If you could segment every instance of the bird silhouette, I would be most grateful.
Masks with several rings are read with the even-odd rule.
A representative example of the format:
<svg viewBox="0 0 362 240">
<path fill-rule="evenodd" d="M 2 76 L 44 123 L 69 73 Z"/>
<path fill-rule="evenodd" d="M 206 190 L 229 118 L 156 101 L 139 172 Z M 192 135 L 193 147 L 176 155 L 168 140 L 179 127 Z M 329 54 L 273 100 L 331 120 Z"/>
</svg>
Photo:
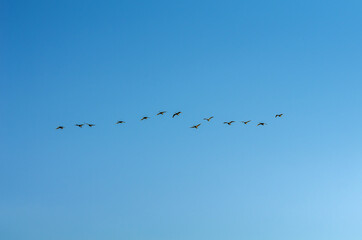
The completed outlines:
<svg viewBox="0 0 362 240">
<path fill-rule="evenodd" d="M 282 115 L 284 114 L 277 114 L 276 113 L 275 118 L 280 117 L 284 116 Z"/>
<path fill-rule="evenodd" d="M 265 123 L 261 122 L 256 125 L 258 126 L 263 126 L 267 124 Z"/>
<path fill-rule="evenodd" d="M 59 126 L 55 129 L 59 130 L 57 129 L 61 129 L 61 130 L 65 128 L 63 126 Z"/>
<path fill-rule="evenodd" d="M 250 122 L 252 121 L 250 120 L 246 121 L 242 121 L 242 123 L 246 124 L 245 125 L 249 123 Z"/>
<path fill-rule="evenodd" d="M 198 128 L 201 124 L 202 123 L 195 125 L 189 128 L 193 128 L 198 129 Z"/>
<path fill-rule="evenodd" d="M 142 118 L 141 121 L 144 120 L 148 119 L 150 118 L 146 116 Z"/>
<path fill-rule="evenodd" d="M 126 123 L 124 121 L 119 121 L 115 124 L 119 124 Z"/>
<path fill-rule="evenodd" d="M 91 127 L 95 126 L 95 124 L 93 124 L 87 123 L 88 126 Z"/>
<path fill-rule="evenodd" d="M 224 124 L 226 124 L 230 125 L 236 121 L 231 121 L 229 122 L 224 122 Z"/>
<path fill-rule="evenodd" d="M 212 118 L 215 118 L 212 116 L 208 118 L 205 118 L 203 119 L 209 122 Z"/>
<path fill-rule="evenodd" d="M 177 112 L 173 114 L 172 118 L 176 117 L 174 116 L 179 116 L 181 113 L 182 112 Z"/>
<path fill-rule="evenodd" d="M 166 113 L 166 111 L 160 111 L 160 112 L 156 114 L 158 115 L 162 115 Z"/>
<path fill-rule="evenodd" d="M 82 128 L 84 124 L 75 124 L 75 126 Z"/>
</svg>

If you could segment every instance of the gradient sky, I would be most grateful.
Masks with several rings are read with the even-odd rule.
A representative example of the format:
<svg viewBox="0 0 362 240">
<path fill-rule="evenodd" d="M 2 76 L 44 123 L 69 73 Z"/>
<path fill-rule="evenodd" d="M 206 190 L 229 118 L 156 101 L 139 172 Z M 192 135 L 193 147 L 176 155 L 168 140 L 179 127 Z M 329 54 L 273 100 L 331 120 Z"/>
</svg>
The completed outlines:
<svg viewBox="0 0 362 240">
<path fill-rule="evenodd" d="M 119 240 L 220 240 L 306 240 L 362 240 L 362 110 L 362 29 L 361 1 L 280 0 L 236 1 L 187 0 L 179 1 L 29 1 L 1 0 L 0 8 L 0 240 Z M 229 127 L 221 123 L 230 120 L 240 121 L 254 120 L 249 127 L 238 122 Z M 73 125 L 82 122 L 96 123 L 96 127 L 79 129 Z M 168 110 L 168 115 L 161 117 L 154 116 L 160 110 Z M 179 118 L 171 119 L 170 114 L 177 111 L 183 112 Z M 268 122 L 266 127 L 255 127 L 257 121 Z M 201 119 L 214 115 L 214 119 L 209 124 Z M 285 113 L 285 118 L 274 119 L 275 113 Z M 127 121 L 125 126 L 114 125 L 117 120 Z M 198 131 L 188 127 L 203 122 Z M 59 124 L 67 127 L 62 131 L 54 130 Z M 152 118 L 141 123 L 140 118 L 146 115 Z"/>
</svg>

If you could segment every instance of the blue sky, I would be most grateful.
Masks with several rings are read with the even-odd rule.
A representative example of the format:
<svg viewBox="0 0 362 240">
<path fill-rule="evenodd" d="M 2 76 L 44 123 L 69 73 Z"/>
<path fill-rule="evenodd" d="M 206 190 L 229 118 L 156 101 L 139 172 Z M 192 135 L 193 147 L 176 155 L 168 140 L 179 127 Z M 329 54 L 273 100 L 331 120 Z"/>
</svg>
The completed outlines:
<svg viewBox="0 0 362 240">
<path fill-rule="evenodd" d="M 362 239 L 362 197 L 361 102 L 362 18 L 360 1 L 265 1 L 5 1 L 0 2 L 0 222 L 0 239 L 54 240 L 105 239 L 163 240 L 238 239 L 313 240 Z M 229 127 L 223 121 L 239 121 L 253 119 L 253 125 L 244 126 L 239 122 Z M 93 122 L 97 127 L 78 129 L 73 125 L 80 122 Z M 154 116 L 161 109 L 169 112 L 162 118 Z M 183 111 L 179 118 L 171 119 L 170 113 Z M 266 127 L 254 127 L 257 121 L 268 122 Z M 216 116 L 209 124 L 201 119 L 210 116 Z M 275 113 L 285 113 L 285 118 L 274 119 Z M 113 124 L 119 120 L 127 121 L 126 125 L 120 126 Z M 188 127 L 203 122 L 197 131 Z M 59 124 L 67 127 L 62 131 L 54 130 Z M 139 119 L 146 115 L 152 117 L 143 123 Z"/>
</svg>

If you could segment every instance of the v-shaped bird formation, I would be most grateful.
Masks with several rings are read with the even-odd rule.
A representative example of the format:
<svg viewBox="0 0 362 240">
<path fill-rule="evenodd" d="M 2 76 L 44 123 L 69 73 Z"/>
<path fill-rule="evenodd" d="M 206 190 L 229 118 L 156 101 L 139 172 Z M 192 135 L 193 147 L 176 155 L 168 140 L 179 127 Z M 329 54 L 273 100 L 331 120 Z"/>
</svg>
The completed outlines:
<svg viewBox="0 0 362 240">
<path fill-rule="evenodd" d="M 83 126 L 94 127 L 95 125 L 96 124 L 88 123 L 78 123 L 73 126 L 75 126 L 79 128 L 83 128 Z M 225 124 L 229 126 L 238 122 L 235 121 L 233 120 L 230 121 L 224 121 L 223 124 Z M 180 111 L 173 114 L 172 113 L 172 118 L 178 117 L 180 116 L 182 112 Z M 267 123 L 263 122 L 259 122 L 255 125 L 258 127 L 267 125 Z M 209 122 L 215 117 L 213 116 L 209 116 L 211 117 L 203 118 L 203 120 Z M 198 124 L 192 126 L 189 128 L 198 129 L 202 123 L 198 123 Z M 164 111 L 161 111 L 157 113 L 156 116 L 164 115 L 168 112 Z M 122 120 L 120 120 L 115 123 L 117 125 L 122 124 L 126 124 L 126 122 Z M 248 121 L 241 121 L 242 124 L 246 125 L 253 121 L 250 120 L 246 120 Z M 280 118 L 284 116 L 285 115 L 281 113 L 275 115 L 275 118 Z M 150 117 L 146 116 L 145 116 L 140 119 L 142 121 L 150 119 Z M 62 130 L 66 127 L 62 126 L 59 126 L 55 129 L 58 130 Z"/>
</svg>

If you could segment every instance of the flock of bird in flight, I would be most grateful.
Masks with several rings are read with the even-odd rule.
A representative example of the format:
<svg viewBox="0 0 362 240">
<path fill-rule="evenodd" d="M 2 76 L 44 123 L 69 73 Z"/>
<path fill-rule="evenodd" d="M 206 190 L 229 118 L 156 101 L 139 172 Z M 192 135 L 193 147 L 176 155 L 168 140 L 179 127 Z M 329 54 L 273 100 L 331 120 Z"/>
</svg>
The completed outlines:
<svg viewBox="0 0 362 240">
<path fill-rule="evenodd" d="M 81 128 L 85 125 L 90 126 L 88 127 L 93 127 L 96 125 L 94 124 L 86 123 L 82 123 L 80 124 L 75 124 L 75 126 Z M 173 118 L 180 115 L 183 112 L 177 112 L 173 114 L 172 117 Z M 208 118 L 204 118 L 203 120 L 210 122 L 214 117 L 212 116 Z M 267 124 L 263 122 L 259 122 L 256 126 L 263 126 L 267 125 Z M 198 124 L 190 127 L 191 128 L 198 129 L 201 124 L 201 123 Z M 161 112 L 157 113 L 157 116 L 162 115 L 163 115 L 167 112 L 165 111 L 159 111 Z M 230 125 L 236 122 L 234 121 L 230 121 L 228 122 L 224 122 L 224 124 Z M 242 121 L 240 122 L 246 125 L 252 121 L 250 120 L 246 121 Z M 284 115 L 282 114 L 277 114 L 276 113 L 275 118 L 280 118 Z M 141 117 L 141 121 L 149 119 L 151 117 L 146 116 L 142 118 Z M 121 121 L 117 121 L 116 124 L 124 124 L 127 122 L 119 120 Z M 65 128 L 64 126 L 59 126 L 55 129 L 60 130 L 61 130 Z"/>
</svg>

